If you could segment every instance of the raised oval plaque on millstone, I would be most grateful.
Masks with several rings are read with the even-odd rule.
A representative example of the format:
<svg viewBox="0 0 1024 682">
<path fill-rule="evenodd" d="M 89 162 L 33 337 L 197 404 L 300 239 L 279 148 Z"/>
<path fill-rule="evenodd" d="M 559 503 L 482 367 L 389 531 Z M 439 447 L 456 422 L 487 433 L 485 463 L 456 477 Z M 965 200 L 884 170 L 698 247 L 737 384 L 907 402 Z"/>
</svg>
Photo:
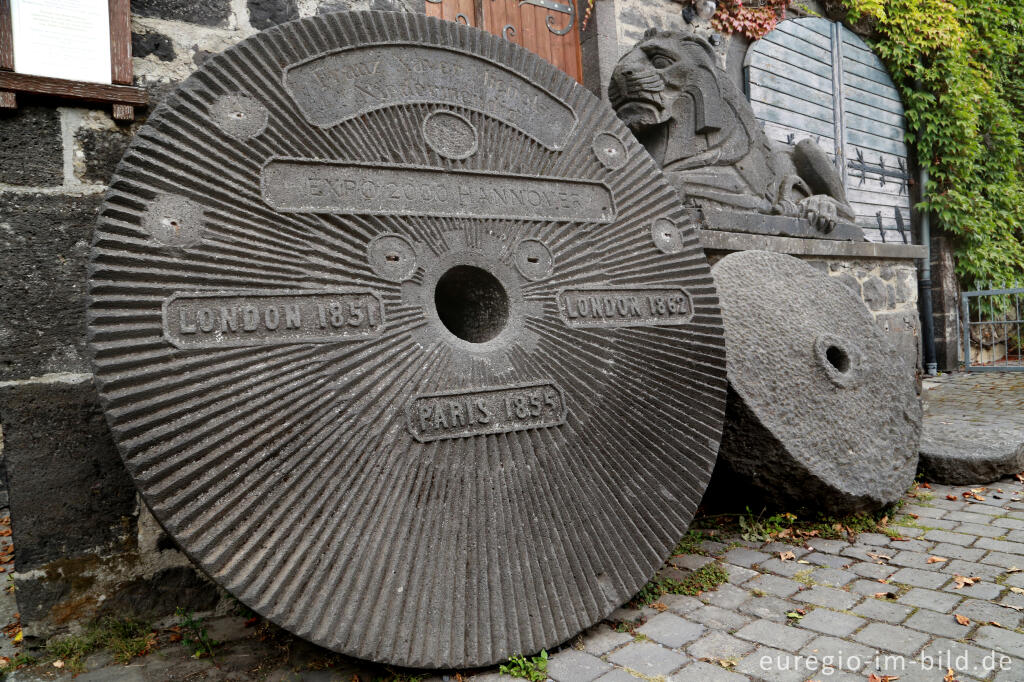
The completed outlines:
<svg viewBox="0 0 1024 682">
<path fill-rule="evenodd" d="M 720 438 L 725 402 L 724 336 L 710 269 L 675 194 L 612 111 L 559 71 L 505 40 L 467 27 L 414 15 L 355 13 L 305 19 L 264 32 L 205 62 L 151 117 L 124 155 L 103 208 L 93 253 L 90 328 L 96 375 L 110 424 L 132 475 L 160 522 L 203 569 L 251 608 L 302 637 L 346 654 L 407 666 L 474 667 L 557 644 L 606 615 L 644 585 L 682 535 L 709 480 Z"/>
<path fill-rule="evenodd" d="M 841 513 L 874 509 L 897 500 L 914 479 L 921 415 L 914 374 L 859 299 L 846 285 L 792 256 L 758 251 L 731 253 L 712 267 L 720 298 L 728 352 L 729 398 L 719 464 L 779 503 Z"/>
</svg>

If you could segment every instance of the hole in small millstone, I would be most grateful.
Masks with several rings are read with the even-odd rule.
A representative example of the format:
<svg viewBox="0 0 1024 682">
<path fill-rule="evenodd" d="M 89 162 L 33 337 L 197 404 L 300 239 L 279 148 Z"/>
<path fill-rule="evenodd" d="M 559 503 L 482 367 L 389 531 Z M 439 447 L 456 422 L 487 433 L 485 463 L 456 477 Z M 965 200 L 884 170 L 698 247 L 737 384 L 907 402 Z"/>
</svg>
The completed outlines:
<svg viewBox="0 0 1024 682">
<path fill-rule="evenodd" d="M 537 263 L 539 262 L 539 258 L 535 256 L 528 256 L 526 260 L 530 263 Z"/>
<path fill-rule="evenodd" d="M 435 303 L 440 320 L 450 332 L 461 339 L 474 343 L 483 343 L 497 336 L 505 327 L 509 314 L 509 302 L 504 287 L 490 272 L 474 266 L 460 265 L 450 269 L 439 279 L 435 289 Z"/>
<path fill-rule="evenodd" d="M 391 252 L 393 253 L 389 253 L 385 256 L 385 260 L 391 262 L 397 262 L 401 259 L 397 253 Z"/>
<path fill-rule="evenodd" d="M 830 364 L 840 372 L 846 373 L 850 367 L 850 360 L 848 354 L 842 349 L 831 344 L 826 350 L 826 358 Z"/>
</svg>

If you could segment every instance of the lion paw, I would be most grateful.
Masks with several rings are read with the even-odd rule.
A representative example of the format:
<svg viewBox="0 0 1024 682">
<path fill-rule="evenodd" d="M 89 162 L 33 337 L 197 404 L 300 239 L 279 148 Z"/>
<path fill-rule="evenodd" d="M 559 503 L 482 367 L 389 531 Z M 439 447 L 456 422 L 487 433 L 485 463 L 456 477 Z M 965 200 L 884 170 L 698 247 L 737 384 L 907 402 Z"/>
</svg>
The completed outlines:
<svg viewBox="0 0 1024 682">
<path fill-rule="evenodd" d="M 828 234 L 834 230 L 838 221 L 838 207 L 834 198 L 821 194 L 805 198 L 799 202 L 800 216 L 805 218 L 817 229 L 823 233 Z"/>
</svg>

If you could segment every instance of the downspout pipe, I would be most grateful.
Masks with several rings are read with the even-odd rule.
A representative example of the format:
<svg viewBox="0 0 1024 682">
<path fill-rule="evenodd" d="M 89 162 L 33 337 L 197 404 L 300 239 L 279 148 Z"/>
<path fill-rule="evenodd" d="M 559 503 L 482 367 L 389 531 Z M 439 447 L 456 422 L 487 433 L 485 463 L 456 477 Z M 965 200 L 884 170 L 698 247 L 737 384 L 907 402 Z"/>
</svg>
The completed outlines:
<svg viewBox="0 0 1024 682">
<path fill-rule="evenodd" d="M 929 376 L 935 376 L 937 372 L 937 366 L 935 349 L 931 273 L 931 260 L 930 213 L 925 210 L 920 213 L 920 234 L 921 242 L 926 251 L 919 270 L 918 291 L 919 309 L 922 328 L 922 340 L 925 372 Z M 929 174 L 927 168 L 922 168 L 919 173 L 921 193 L 921 200 L 925 201 L 929 180 Z"/>
</svg>

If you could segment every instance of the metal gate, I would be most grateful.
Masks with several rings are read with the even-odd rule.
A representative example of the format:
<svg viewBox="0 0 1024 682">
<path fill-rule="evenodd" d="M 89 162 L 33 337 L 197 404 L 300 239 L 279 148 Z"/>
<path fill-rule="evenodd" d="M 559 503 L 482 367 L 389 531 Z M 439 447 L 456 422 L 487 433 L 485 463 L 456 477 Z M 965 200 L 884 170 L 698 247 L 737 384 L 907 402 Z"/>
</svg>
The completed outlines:
<svg viewBox="0 0 1024 682">
<path fill-rule="evenodd" d="M 554 0 L 425 0 L 427 15 L 474 26 L 503 37 L 535 53 L 565 72 L 578 82 L 582 82 L 582 68 L 577 7 L 573 0 L 558 1 Z"/>
<path fill-rule="evenodd" d="M 962 292 L 961 329 L 965 371 L 1024 371 L 1024 320 L 1021 315 L 1024 310 L 1024 288 L 1004 288 Z"/>
</svg>

